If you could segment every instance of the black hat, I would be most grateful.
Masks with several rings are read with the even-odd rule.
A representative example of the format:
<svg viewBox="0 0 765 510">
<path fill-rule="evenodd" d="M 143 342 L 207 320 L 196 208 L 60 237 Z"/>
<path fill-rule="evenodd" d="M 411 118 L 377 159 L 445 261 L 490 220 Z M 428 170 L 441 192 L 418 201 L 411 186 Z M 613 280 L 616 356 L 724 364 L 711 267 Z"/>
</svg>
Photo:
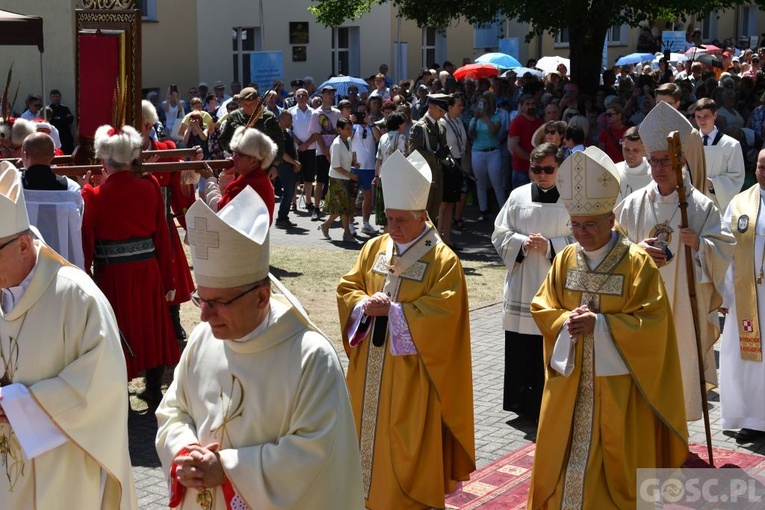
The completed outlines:
<svg viewBox="0 0 765 510">
<path fill-rule="evenodd" d="M 444 94 L 438 93 L 433 94 L 429 94 L 427 97 L 428 105 L 433 104 L 446 112 L 448 109 L 448 105 L 451 95 Z"/>
<path fill-rule="evenodd" d="M 296 87 L 300 88 L 304 87 L 305 83 L 303 80 L 300 80 L 299 79 L 291 81 L 291 87 L 295 88 Z"/>
</svg>

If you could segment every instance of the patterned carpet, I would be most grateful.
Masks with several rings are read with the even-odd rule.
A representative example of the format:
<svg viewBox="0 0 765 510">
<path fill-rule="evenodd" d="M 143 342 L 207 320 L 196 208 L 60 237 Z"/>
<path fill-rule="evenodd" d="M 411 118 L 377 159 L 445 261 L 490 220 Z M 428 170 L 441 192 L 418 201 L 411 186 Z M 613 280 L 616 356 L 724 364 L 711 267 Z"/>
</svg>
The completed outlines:
<svg viewBox="0 0 765 510">
<path fill-rule="evenodd" d="M 446 509 L 469 510 L 479 508 L 483 510 L 513 510 L 525 508 L 534 456 L 535 444 L 530 443 L 475 472 L 459 491 L 447 498 Z M 765 457 L 742 450 L 735 451 L 721 448 L 713 448 L 715 464 L 718 468 L 765 469 Z M 690 443 L 691 454 L 683 467 L 698 468 L 708 467 L 706 445 Z"/>
</svg>

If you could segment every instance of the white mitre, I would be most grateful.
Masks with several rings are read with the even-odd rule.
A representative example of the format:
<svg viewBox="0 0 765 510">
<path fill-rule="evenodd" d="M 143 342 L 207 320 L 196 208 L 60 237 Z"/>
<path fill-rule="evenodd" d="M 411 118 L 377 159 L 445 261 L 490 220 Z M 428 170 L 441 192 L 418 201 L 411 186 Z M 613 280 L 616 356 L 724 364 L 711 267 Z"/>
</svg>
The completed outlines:
<svg viewBox="0 0 765 510">
<path fill-rule="evenodd" d="M 0 237 L 5 237 L 20 233 L 30 228 L 20 173 L 14 165 L 7 161 L 2 161 L 0 164 Z"/>
<path fill-rule="evenodd" d="M 427 202 L 432 180 L 432 172 L 427 162 L 419 152 L 415 151 L 406 159 L 398 149 L 384 163 L 381 168 L 381 176 L 384 200 L 386 209 L 421 211 L 427 209 Z"/>
<path fill-rule="evenodd" d="M 570 216 L 593 216 L 612 212 L 620 188 L 618 172 L 614 164 L 603 164 L 602 160 L 585 151 L 573 152 L 560 166 L 556 178 L 556 186 L 560 194 L 560 198 L 563 202 Z"/>
<path fill-rule="evenodd" d="M 659 102 L 645 117 L 639 128 L 639 134 L 648 155 L 658 151 L 664 151 L 668 150 L 667 138 L 672 131 L 679 131 L 680 140 L 683 148 L 687 147 L 693 127 L 685 116 L 669 104 L 664 102 Z"/>
<path fill-rule="evenodd" d="M 188 210 L 185 216 L 195 279 L 198 286 L 214 288 L 229 288 L 242 286 L 255 283 L 269 276 L 269 211 L 263 200 L 251 187 L 247 186 L 241 192 L 216 214 L 202 200 L 197 200 Z"/>
<path fill-rule="evenodd" d="M 595 146 L 591 146 L 586 148 L 584 152 L 600 164 L 605 168 L 611 173 L 619 178 L 620 174 L 619 173 L 618 168 L 611 158 L 603 151 L 599 147 Z"/>
</svg>

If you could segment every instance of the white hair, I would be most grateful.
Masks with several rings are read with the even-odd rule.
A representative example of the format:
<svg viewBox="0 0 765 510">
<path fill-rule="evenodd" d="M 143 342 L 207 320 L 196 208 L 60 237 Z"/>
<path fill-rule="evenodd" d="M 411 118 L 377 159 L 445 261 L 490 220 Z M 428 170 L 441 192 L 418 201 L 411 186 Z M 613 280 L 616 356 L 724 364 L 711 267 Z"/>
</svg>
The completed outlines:
<svg viewBox="0 0 765 510">
<path fill-rule="evenodd" d="M 96 130 L 94 144 L 96 158 L 100 159 L 106 162 L 111 166 L 120 168 L 129 166 L 132 162 L 140 157 L 142 144 L 143 144 L 141 135 L 131 126 L 126 125 L 118 129 L 108 125 L 103 125 Z"/>
<path fill-rule="evenodd" d="M 261 163 L 261 168 L 268 168 L 271 164 L 276 156 L 278 149 L 277 145 L 266 135 L 258 130 L 253 128 L 248 128 L 244 126 L 239 126 L 233 135 L 230 144 L 232 151 L 237 151 L 243 154 L 259 159 Z"/>
<path fill-rule="evenodd" d="M 142 108 L 142 118 L 144 123 L 150 123 L 153 125 L 158 122 L 158 117 L 155 106 L 148 100 L 142 100 L 141 106 Z"/>
</svg>

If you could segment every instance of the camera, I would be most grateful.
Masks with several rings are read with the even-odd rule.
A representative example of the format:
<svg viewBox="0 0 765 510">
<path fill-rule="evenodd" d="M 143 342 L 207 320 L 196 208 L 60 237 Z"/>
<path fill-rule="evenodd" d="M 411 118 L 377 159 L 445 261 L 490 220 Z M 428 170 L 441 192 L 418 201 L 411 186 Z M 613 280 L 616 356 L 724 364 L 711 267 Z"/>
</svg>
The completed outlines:
<svg viewBox="0 0 765 510">
<path fill-rule="evenodd" d="M 177 84 L 171 84 L 170 87 L 170 91 L 171 93 L 176 92 L 176 93 L 178 92 L 178 88 Z"/>
<path fill-rule="evenodd" d="M 355 113 L 356 121 L 359 122 L 363 121 L 365 119 L 366 113 L 367 112 L 361 111 Z"/>
</svg>

